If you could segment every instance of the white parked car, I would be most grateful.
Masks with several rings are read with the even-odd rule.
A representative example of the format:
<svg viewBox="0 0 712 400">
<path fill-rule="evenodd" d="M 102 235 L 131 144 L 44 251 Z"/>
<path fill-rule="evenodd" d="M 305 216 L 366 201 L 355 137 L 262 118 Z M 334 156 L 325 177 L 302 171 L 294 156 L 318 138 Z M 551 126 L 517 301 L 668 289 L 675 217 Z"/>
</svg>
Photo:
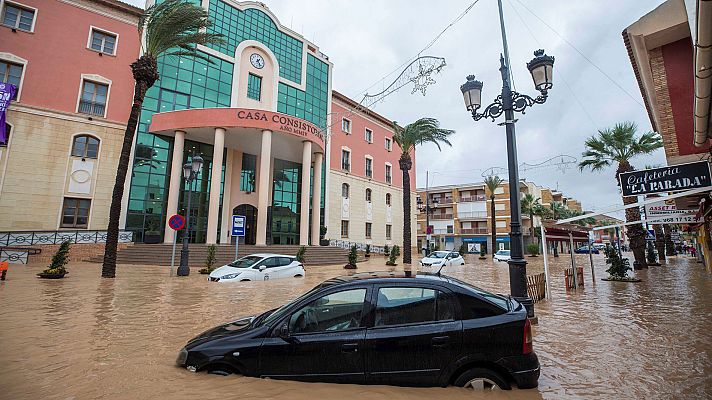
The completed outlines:
<svg viewBox="0 0 712 400">
<path fill-rule="evenodd" d="M 464 259 L 458 252 L 454 251 L 434 251 L 420 261 L 420 266 L 432 266 L 436 267 L 458 265 L 465 265 Z"/>
<path fill-rule="evenodd" d="M 511 256 L 510 255 L 510 250 L 500 250 L 496 252 L 494 256 L 494 260 L 499 262 L 500 261 L 506 262 L 506 261 L 510 260 Z"/>
<path fill-rule="evenodd" d="M 238 259 L 230 263 L 217 268 L 210 273 L 208 280 L 215 282 L 258 281 L 265 281 L 271 279 L 298 277 L 305 277 L 305 271 L 302 263 L 298 262 L 294 256 L 290 256 L 277 254 L 252 254 Z"/>
</svg>

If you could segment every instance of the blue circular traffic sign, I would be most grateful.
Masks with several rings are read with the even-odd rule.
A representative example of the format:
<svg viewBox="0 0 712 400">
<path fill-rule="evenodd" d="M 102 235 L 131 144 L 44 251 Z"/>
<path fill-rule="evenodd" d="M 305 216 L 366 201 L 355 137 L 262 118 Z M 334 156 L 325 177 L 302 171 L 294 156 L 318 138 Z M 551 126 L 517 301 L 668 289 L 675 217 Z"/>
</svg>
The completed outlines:
<svg viewBox="0 0 712 400">
<path fill-rule="evenodd" d="M 172 216 L 171 216 L 168 223 L 170 228 L 177 231 L 183 229 L 185 225 L 185 219 L 182 215 L 176 214 Z"/>
</svg>

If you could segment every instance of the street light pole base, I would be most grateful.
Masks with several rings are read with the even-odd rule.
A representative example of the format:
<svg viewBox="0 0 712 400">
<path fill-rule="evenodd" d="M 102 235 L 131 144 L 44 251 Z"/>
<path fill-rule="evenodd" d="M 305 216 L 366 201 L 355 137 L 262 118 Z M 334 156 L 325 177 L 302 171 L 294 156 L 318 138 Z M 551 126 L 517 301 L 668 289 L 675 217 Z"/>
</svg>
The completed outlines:
<svg viewBox="0 0 712 400">
<path fill-rule="evenodd" d="M 177 276 L 189 276 L 190 272 L 189 265 L 188 267 L 189 254 L 189 250 L 188 250 L 186 245 L 181 251 L 181 257 L 180 264 L 177 270 Z"/>
</svg>

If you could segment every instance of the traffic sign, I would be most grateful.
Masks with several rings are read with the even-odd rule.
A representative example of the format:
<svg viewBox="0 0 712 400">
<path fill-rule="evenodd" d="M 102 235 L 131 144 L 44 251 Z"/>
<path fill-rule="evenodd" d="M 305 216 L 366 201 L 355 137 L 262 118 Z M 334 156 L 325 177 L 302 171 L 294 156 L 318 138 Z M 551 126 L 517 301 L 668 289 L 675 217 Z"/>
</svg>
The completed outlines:
<svg viewBox="0 0 712 400">
<path fill-rule="evenodd" d="M 171 216 L 168 223 L 170 228 L 177 231 L 183 229 L 185 226 L 185 219 L 182 215 L 176 214 L 172 216 Z"/>
<path fill-rule="evenodd" d="M 244 237 L 245 235 L 245 216 L 235 215 L 233 215 L 232 224 L 232 236 L 239 236 Z"/>
<path fill-rule="evenodd" d="M 647 229 L 645 240 L 648 241 L 654 241 L 656 240 L 656 236 L 654 231 L 653 229 L 649 229 L 648 231 Z"/>
</svg>

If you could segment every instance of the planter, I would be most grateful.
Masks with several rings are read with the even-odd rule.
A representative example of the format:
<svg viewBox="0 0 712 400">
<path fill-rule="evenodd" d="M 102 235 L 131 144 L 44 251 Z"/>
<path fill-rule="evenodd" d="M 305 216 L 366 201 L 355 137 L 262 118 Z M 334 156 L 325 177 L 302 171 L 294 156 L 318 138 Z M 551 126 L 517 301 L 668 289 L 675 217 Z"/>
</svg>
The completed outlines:
<svg viewBox="0 0 712 400">
<path fill-rule="evenodd" d="M 145 235 L 144 233 L 143 243 L 148 244 L 157 244 L 162 243 L 162 239 L 160 234 L 150 234 L 146 233 Z"/>
<path fill-rule="evenodd" d="M 539 256 L 535 254 L 531 255 L 531 254 L 527 256 L 532 257 L 537 257 Z"/>
<path fill-rule="evenodd" d="M 211 271 L 206 268 L 201 268 L 199 271 L 200 274 L 209 274 Z"/>
<path fill-rule="evenodd" d="M 387 261 L 386 264 L 388 266 L 394 266 L 398 265 L 396 263 L 392 263 L 389 261 Z"/>
<path fill-rule="evenodd" d="M 328 239 L 320 239 L 319 243 L 321 247 L 322 246 L 329 246 L 329 242 L 330 243 Z"/>
<path fill-rule="evenodd" d="M 357 266 L 354 264 L 346 264 L 344 267 L 344 269 L 357 269 Z"/>
<path fill-rule="evenodd" d="M 604 278 L 600 279 L 603 281 L 618 282 L 622 282 L 633 283 L 642 282 L 642 280 L 635 278 L 627 277 L 623 278 L 619 278 L 609 277 L 608 278 Z"/>
<path fill-rule="evenodd" d="M 64 277 L 64 276 L 69 273 L 67 272 L 59 274 L 51 273 L 47 273 L 41 272 L 43 273 L 39 273 L 36 275 L 40 278 L 47 279 L 60 279 Z"/>
</svg>

